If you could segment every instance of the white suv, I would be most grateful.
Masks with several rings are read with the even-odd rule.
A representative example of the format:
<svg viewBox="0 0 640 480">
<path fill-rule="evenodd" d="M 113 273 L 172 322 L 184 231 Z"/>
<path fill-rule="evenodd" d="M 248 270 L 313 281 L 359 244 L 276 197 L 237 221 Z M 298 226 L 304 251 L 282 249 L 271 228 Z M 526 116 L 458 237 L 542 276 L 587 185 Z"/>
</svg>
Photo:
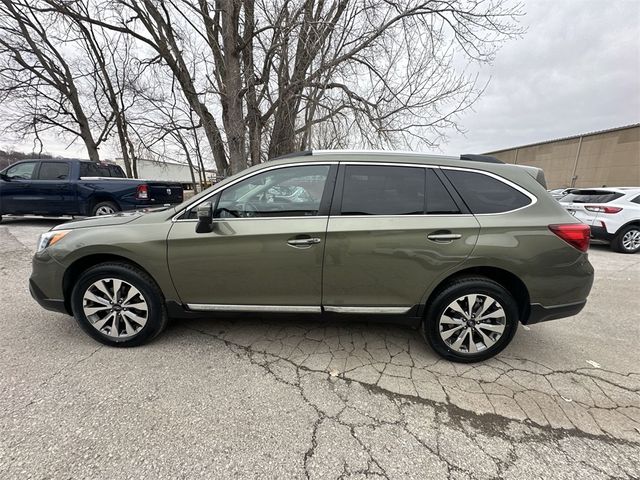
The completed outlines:
<svg viewBox="0 0 640 480">
<path fill-rule="evenodd" d="M 624 253 L 635 253 L 640 251 L 640 187 L 616 187 L 614 188 L 603 188 L 571 189 L 567 195 L 560 199 L 561 205 L 570 213 L 591 227 L 591 238 L 610 241 L 612 250 Z"/>
</svg>

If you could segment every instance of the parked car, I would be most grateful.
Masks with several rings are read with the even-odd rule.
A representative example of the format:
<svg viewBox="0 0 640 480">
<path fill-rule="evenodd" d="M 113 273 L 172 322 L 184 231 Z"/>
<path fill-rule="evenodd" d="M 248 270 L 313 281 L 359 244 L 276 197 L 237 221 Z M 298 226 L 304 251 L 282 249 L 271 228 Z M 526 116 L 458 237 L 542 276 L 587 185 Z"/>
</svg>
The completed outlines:
<svg viewBox="0 0 640 480">
<path fill-rule="evenodd" d="M 3 215 L 18 215 L 33 214 L 47 216 L 63 216 L 67 215 L 90 216 L 111 214 L 123 210 L 131 210 L 167 204 L 176 204 L 183 201 L 183 192 L 181 183 L 128 179 L 118 165 L 77 160 L 23 160 L 10 166 L 0 172 L 0 221 Z"/>
<path fill-rule="evenodd" d="M 557 189 L 547 190 L 554 199 L 559 200 L 563 198 L 564 196 L 568 194 L 571 189 L 572 188 L 559 188 Z"/>
<path fill-rule="evenodd" d="M 74 315 L 85 332 L 104 344 L 123 347 L 143 344 L 162 332 L 169 317 L 201 316 L 222 311 L 236 312 L 314 314 L 343 318 L 380 319 L 419 327 L 430 345 L 442 356 L 460 362 L 478 361 L 493 356 L 509 344 L 519 323 L 529 324 L 578 314 L 584 306 L 593 281 L 593 269 L 588 260 L 589 227 L 574 218 L 546 193 L 541 170 L 504 164 L 491 157 L 475 156 L 452 157 L 376 152 L 313 151 L 255 166 L 224 180 L 182 204 L 162 211 L 129 213 L 65 223 L 42 235 L 34 259 L 30 286 L 33 297 L 45 308 Z M 295 187 L 295 201 L 282 194 Z"/>
<path fill-rule="evenodd" d="M 640 251 L 640 187 L 619 187 L 615 188 L 602 188 L 572 189 L 561 201 L 561 205 L 570 213 L 583 222 L 591 227 L 591 236 L 595 239 L 609 241 L 612 249 L 617 252 L 633 254 Z"/>
</svg>

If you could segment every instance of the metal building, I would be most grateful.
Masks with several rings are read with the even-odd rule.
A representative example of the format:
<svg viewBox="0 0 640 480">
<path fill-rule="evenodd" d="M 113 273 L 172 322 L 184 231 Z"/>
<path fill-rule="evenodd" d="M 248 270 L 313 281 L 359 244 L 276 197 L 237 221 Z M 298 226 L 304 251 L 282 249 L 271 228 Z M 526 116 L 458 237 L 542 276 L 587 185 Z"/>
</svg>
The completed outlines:
<svg viewBox="0 0 640 480">
<path fill-rule="evenodd" d="M 487 152 L 505 162 L 539 167 L 544 169 L 548 188 L 572 187 L 631 186 L 640 186 L 640 123 L 632 125 L 578 135 L 495 151 Z"/>
</svg>

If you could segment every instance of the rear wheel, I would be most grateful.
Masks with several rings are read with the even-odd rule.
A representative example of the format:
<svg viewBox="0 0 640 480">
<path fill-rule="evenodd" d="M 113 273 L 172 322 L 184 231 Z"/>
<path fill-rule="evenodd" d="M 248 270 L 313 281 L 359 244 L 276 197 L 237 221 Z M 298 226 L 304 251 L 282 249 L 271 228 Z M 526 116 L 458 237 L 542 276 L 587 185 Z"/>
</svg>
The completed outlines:
<svg viewBox="0 0 640 480">
<path fill-rule="evenodd" d="M 636 225 L 629 225 L 618 232 L 611 243 L 611 247 L 614 251 L 631 254 L 636 253 L 640 250 L 640 226 Z"/>
<path fill-rule="evenodd" d="M 510 293 L 499 284 L 487 278 L 481 277 L 468 277 L 454 281 L 441 291 L 428 307 L 423 329 L 426 340 L 437 353 L 450 360 L 465 363 L 481 361 L 491 357 L 503 350 L 511 341 L 517 329 L 518 323 L 518 310 L 516 301 Z"/>
<path fill-rule="evenodd" d="M 120 210 L 117 205 L 113 202 L 109 201 L 102 201 L 104 202 L 99 202 L 94 205 L 92 209 L 92 216 L 97 216 L 110 215 L 115 213 Z"/>
<path fill-rule="evenodd" d="M 127 347 L 140 345 L 152 339 L 164 329 L 167 323 L 167 314 L 162 294 L 158 286 L 146 273 L 127 264 L 115 263 L 104 263 L 93 267 L 82 273 L 72 292 L 71 302 L 74 316 L 85 332 L 103 344 L 120 347 Z"/>
</svg>

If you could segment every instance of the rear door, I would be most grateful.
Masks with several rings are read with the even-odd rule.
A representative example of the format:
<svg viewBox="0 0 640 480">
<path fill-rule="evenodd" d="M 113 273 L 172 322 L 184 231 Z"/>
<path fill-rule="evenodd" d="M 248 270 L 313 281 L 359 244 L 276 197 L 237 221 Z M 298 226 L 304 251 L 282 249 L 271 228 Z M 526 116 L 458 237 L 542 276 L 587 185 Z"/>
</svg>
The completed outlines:
<svg viewBox="0 0 640 480">
<path fill-rule="evenodd" d="M 323 305 L 325 310 L 347 313 L 403 313 L 419 303 L 428 286 L 444 271 L 464 261 L 470 254 L 477 240 L 479 225 L 476 219 L 452 198 L 435 169 L 409 164 L 367 164 L 358 162 L 341 164 L 327 231 L 323 279 Z"/>
<path fill-rule="evenodd" d="M 75 184 L 70 181 L 70 172 L 71 166 L 69 162 L 55 161 L 42 161 L 39 168 L 35 179 L 32 183 L 33 201 L 33 212 L 48 215 L 70 215 L 79 213 L 76 195 Z"/>
</svg>

